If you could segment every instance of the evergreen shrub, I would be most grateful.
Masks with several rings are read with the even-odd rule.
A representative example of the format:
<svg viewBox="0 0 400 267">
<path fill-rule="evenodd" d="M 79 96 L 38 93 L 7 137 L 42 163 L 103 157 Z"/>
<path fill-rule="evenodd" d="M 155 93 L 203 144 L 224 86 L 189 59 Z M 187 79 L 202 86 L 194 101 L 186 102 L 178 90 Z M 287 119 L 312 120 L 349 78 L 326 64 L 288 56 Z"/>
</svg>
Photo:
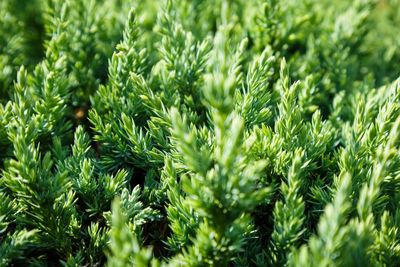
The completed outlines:
<svg viewBox="0 0 400 267">
<path fill-rule="evenodd" d="M 400 266 L 400 7 L 399 0 L 121 0 L 0 0 L 0 266 L 218 266 Z"/>
</svg>

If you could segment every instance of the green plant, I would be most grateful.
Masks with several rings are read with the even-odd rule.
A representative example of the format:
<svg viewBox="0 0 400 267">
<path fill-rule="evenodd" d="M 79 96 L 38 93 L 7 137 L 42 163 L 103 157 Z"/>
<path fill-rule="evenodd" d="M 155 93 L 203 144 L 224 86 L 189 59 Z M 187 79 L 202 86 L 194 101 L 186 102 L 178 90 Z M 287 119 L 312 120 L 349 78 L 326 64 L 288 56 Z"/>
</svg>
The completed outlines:
<svg viewBox="0 0 400 267">
<path fill-rule="evenodd" d="M 0 7 L 0 266 L 164 266 L 396 266 L 400 264 L 400 140 L 400 71 L 398 64 L 400 57 L 396 27 L 400 19 L 400 2 L 396 0 L 319 1 L 303 0 L 195 0 L 136 1 L 120 0 L 52 0 L 18 1 L 2 0 Z"/>
</svg>

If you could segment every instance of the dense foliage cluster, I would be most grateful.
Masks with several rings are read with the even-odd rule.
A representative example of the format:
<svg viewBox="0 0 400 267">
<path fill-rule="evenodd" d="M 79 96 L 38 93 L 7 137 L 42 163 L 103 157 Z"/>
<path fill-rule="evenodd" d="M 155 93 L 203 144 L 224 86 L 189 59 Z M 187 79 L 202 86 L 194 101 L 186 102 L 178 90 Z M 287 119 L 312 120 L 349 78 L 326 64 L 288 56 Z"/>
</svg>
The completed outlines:
<svg viewBox="0 0 400 267">
<path fill-rule="evenodd" d="M 400 0 L 394 0 L 141 0 L 0 0 L 0 266 L 271 266 L 400 266 L 400 79 Z"/>
</svg>

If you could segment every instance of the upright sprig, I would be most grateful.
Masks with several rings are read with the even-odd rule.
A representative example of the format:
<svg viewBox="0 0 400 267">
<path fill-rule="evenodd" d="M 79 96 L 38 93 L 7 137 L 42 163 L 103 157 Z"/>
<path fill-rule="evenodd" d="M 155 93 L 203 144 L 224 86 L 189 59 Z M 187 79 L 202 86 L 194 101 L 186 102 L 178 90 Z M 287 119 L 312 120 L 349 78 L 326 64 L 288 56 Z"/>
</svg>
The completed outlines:
<svg viewBox="0 0 400 267">
<path fill-rule="evenodd" d="M 100 114 L 104 114 L 107 119 L 114 119 L 116 115 L 123 112 L 129 116 L 133 116 L 139 119 L 145 112 L 144 106 L 139 96 L 147 92 L 141 92 L 141 87 L 139 87 L 135 81 L 136 76 L 145 75 L 147 54 L 146 49 L 139 47 L 139 39 L 141 34 L 134 9 L 131 9 L 124 29 L 122 41 L 116 46 L 116 50 L 112 55 L 108 70 L 109 76 L 109 80 L 106 86 L 100 85 L 99 89 L 96 94 L 94 99 L 92 99 L 93 107 Z"/>
<path fill-rule="evenodd" d="M 58 23 L 53 36 L 47 46 L 47 58 L 37 65 L 33 74 L 29 75 L 23 67 L 19 70 L 15 90 L 10 106 L 11 116 L 7 126 L 7 135 L 13 147 L 13 157 L 6 164 L 2 179 L 2 184 L 10 195 L 16 199 L 15 203 L 18 207 L 18 211 L 13 215 L 14 220 L 21 225 L 14 234 L 16 241 L 30 233 L 23 234 L 23 228 L 34 230 L 44 249 L 53 249 L 60 255 L 67 258 L 72 252 L 72 240 L 78 225 L 75 215 L 74 203 L 75 199 L 74 193 L 71 189 L 71 183 L 65 172 L 55 172 L 50 150 L 42 154 L 41 150 L 46 148 L 54 135 L 62 137 L 67 135 L 71 125 L 66 118 L 68 98 L 68 91 L 66 86 L 65 59 L 60 52 L 60 47 L 65 40 L 62 31 L 65 23 L 62 16 Z M 40 141 L 46 143 L 40 146 Z M 19 243 L 14 243 L 18 249 Z"/>
<path fill-rule="evenodd" d="M 304 162 L 304 151 L 300 150 L 295 150 L 293 157 L 293 161 L 287 175 L 287 182 L 283 182 L 281 186 L 281 192 L 283 196 L 283 200 L 276 202 L 274 209 L 274 231 L 272 234 L 272 252 L 274 264 L 282 266 L 286 264 L 286 260 L 287 256 L 295 247 L 305 230 L 303 226 L 305 219 L 305 204 L 301 194 L 301 182 L 306 174 L 304 170 L 307 166 L 308 162 Z"/>
<path fill-rule="evenodd" d="M 269 188 L 257 188 L 257 180 L 266 163 L 262 161 L 251 163 L 244 152 L 250 147 L 251 140 L 244 137 L 244 122 L 234 111 L 234 90 L 240 80 L 239 74 L 242 45 L 237 51 L 231 66 L 227 58 L 232 51 L 220 32 L 215 38 L 215 44 L 214 57 L 211 62 L 214 67 L 210 76 L 206 78 L 206 87 L 204 87 L 204 100 L 209 110 L 214 134 L 211 138 L 215 139 L 211 154 L 207 155 L 206 148 L 198 148 L 195 129 L 188 135 L 189 129 L 176 110 L 172 109 L 173 136 L 179 150 L 184 156 L 182 160 L 190 170 L 187 176 L 182 176 L 183 190 L 186 195 L 185 200 L 199 216 L 201 220 L 192 244 L 182 251 L 183 253 L 175 257 L 169 264 L 180 264 L 184 266 L 198 266 L 205 264 L 227 266 L 235 257 L 235 253 L 239 252 L 242 248 L 246 234 L 250 233 L 251 220 L 249 215 L 254 207 L 268 196 Z M 208 165 L 196 164 L 199 159 L 208 161 Z"/>
<path fill-rule="evenodd" d="M 348 239 L 348 228 L 344 227 L 350 208 L 349 202 L 346 200 L 350 197 L 351 183 L 351 178 L 347 173 L 342 173 L 339 179 L 340 181 L 339 189 L 336 193 L 332 203 L 328 204 L 325 209 L 318 226 L 318 236 L 311 237 L 308 247 L 304 245 L 289 257 L 289 266 L 330 266 L 338 264 L 347 258 L 351 258 L 351 255 L 348 255 L 344 247 L 346 243 L 343 241 Z"/>
<path fill-rule="evenodd" d="M 177 15 L 172 1 L 167 1 L 165 8 L 159 17 L 158 23 L 162 37 L 160 44 L 160 53 L 161 59 L 158 63 L 159 69 L 158 79 L 160 80 L 160 86 L 163 91 L 163 103 L 168 107 L 173 106 L 184 109 L 188 112 L 201 112 L 203 108 L 200 100 L 201 92 L 200 88 L 203 81 L 203 75 L 205 71 L 208 55 L 211 48 L 209 40 L 205 39 L 202 41 L 197 40 L 190 31 L 186 31 L 181 24 L 177 23 Z"/>
<path fill-rule="evenodd" d="M 130 227 L 126 215 L 122 211 L 120 205 L 120 199 L 113 200 L 112 208 L 111 229 L 109 234 L 110 238 L 110 250 L 108 253 L 108 257 L 107 266 L 117 267 L 121 267 L 129 265 L 138 266 L 149 266 L 151 259 L 151 250 L 147 249 L 141 249 L 139 245 L 138 241 L 136 237 L 132 232 Z"/>
</svg>

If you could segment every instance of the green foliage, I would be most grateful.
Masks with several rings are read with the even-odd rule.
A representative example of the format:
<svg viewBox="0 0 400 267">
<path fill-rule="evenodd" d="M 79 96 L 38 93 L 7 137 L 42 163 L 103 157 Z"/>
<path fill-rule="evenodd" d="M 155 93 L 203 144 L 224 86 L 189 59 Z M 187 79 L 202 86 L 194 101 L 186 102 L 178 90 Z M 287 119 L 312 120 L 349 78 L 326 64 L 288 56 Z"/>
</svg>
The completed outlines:
<svg viewBox="0 0 400 267">
<path fill-rule="evenodd" d="M 400 132 L 400 45 L 397 28 L 400 21 L 400 2 L 396 0 L 319 1 L 303 0 L 167 0 L 163 1 L 93 0 L 45 0 L 23 1 L 1 0 L 0 8 L 0 266 L 194 266 L 396 266 L 400 264 Z"/>
<path fill-rule="evenodd" d="M 39 62 L 43 52 L 42 44 L 44 37 L 43 7 L 44 3 L 36 0 L 32 1 L 26 0 L 19 1 L 5 0 L 0 2 L 0 69 L 0 104 L 9 98 L 12 93 L 12 86 L 18 70 L 21 64 L 27 66 L 31 69 Z"/>
<path fill-rule="evenodd" d="M 113 203 L 112 208 L 112 213 L 110 234 L 110 253 L 108 259 L 107 266 L 113 266 L 117 267 L 121 266 L 147 266 L 151 259 L 152 255 L 151 250 L 147 249 L 148 250 L 140 249 L 138 241 L 136 237 L 132 232 L 132 226 L 128 222 L 127 218 L 124 213 L 121 209 L 120 202 L 117 198 Z"/>
</svg>

